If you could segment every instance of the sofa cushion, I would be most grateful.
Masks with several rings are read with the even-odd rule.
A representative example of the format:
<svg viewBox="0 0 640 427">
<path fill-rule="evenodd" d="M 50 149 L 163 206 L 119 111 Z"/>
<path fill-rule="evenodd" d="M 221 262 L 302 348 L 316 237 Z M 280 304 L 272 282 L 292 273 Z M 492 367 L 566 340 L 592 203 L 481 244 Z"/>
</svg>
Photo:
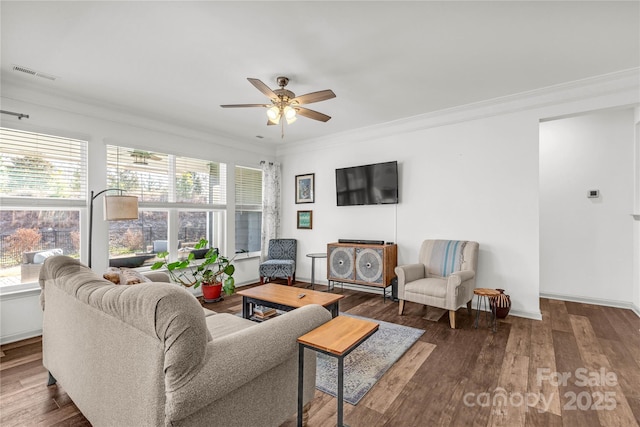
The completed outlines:
<svg viewBox="0 0 640 427">
<path fill-rule="evenodd" d="M 208 330 L 211 335 L 211 340 L 216 339 L 230 334 L 256 325 L 256 323 L 250 320 L 241 317 L 226 313 L 221 313 L 206 317 L 206 322 Z"/>
<path fill-rule="evenodd" d="M 405 285 L 405 292 L 440 298 L 444 298 L 446 294 L 447 279 L 438 278 L 426 278 L 413 281 Z"/>
</svg>

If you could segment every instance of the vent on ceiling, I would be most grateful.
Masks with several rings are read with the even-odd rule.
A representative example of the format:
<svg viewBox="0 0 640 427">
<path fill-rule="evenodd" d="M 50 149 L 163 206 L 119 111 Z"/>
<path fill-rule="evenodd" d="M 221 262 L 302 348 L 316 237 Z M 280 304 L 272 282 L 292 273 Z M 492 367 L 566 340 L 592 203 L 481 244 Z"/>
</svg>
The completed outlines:
<svg viewBox="0 0 640 427">
<path fill-rule="evenodd" d="M 49 74 L 44 73 L 25 67 L 17 65 L 14 65 L 12 70 L 32 75 L 38 77 L 44 78 L 53 81 L 57 80 L 56 79 L 56 77 Z"/>
</svg>

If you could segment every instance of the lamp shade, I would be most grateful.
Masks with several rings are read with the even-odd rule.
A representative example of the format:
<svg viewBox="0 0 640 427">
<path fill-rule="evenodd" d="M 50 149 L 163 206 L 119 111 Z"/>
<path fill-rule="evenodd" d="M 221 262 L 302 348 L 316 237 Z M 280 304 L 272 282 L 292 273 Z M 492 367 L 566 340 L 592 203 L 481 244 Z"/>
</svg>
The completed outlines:
<svg viewBox="0 0 640 427">
<path fill-rule="evenodd" d="M 119 195 L 115 196 L 106 196 L 104 203 L 104 217 L 106 221 L 129 220 L 138 219 L 138 198 L 135 196 L 130 196 Z"/>
</svg>

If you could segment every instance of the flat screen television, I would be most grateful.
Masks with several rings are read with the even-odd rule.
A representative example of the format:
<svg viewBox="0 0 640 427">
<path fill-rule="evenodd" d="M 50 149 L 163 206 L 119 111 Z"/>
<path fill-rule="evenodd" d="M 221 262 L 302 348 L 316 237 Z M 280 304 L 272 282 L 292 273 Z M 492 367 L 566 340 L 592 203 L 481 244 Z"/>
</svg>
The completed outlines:
<svg viewBox="0 0 640 427">
<path fill-rule="evenodd" d="M 398 204 L 398 172 L 397 161 L 336 169 L 336 183 L 337 205 L 342 206 L 388 204 Z"/>
</svg>

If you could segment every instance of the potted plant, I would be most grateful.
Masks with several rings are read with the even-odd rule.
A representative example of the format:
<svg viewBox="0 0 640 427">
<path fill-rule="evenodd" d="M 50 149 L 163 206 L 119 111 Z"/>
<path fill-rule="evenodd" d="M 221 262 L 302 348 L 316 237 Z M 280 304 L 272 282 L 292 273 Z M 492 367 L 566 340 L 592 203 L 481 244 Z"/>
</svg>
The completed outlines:
<svg viewBox="0 0 640 427">
<path fill-rule="evenodd" d="M 202 259 L 196 259 L 196 255 L 191 251 L 186 259 L 173 262 L 169 262 L 167 258 L 169 254 L 166 251 L 158 253 L 157 257 L 162 259 L 151 266 L 152 271 L 165 267 L 172 280 L 186 287 L 192 287 L 195 289 L 202 285 L 203 296 L 206 302 L 214 301 L 219 299 L 221 294 L 222 289 L 226 295 L 233 295 L 235 288 L 235 282 L 233 275 L 235 271 L 235 267 L 232 263 L 233 259 L 229 259 L 219 254 L 217 248 L 210 248 L 206 253 Z M 208 244 L 208 240 L 202 238 L 194 247 L 195 251 L 207 248 Z"/>
</svg>

